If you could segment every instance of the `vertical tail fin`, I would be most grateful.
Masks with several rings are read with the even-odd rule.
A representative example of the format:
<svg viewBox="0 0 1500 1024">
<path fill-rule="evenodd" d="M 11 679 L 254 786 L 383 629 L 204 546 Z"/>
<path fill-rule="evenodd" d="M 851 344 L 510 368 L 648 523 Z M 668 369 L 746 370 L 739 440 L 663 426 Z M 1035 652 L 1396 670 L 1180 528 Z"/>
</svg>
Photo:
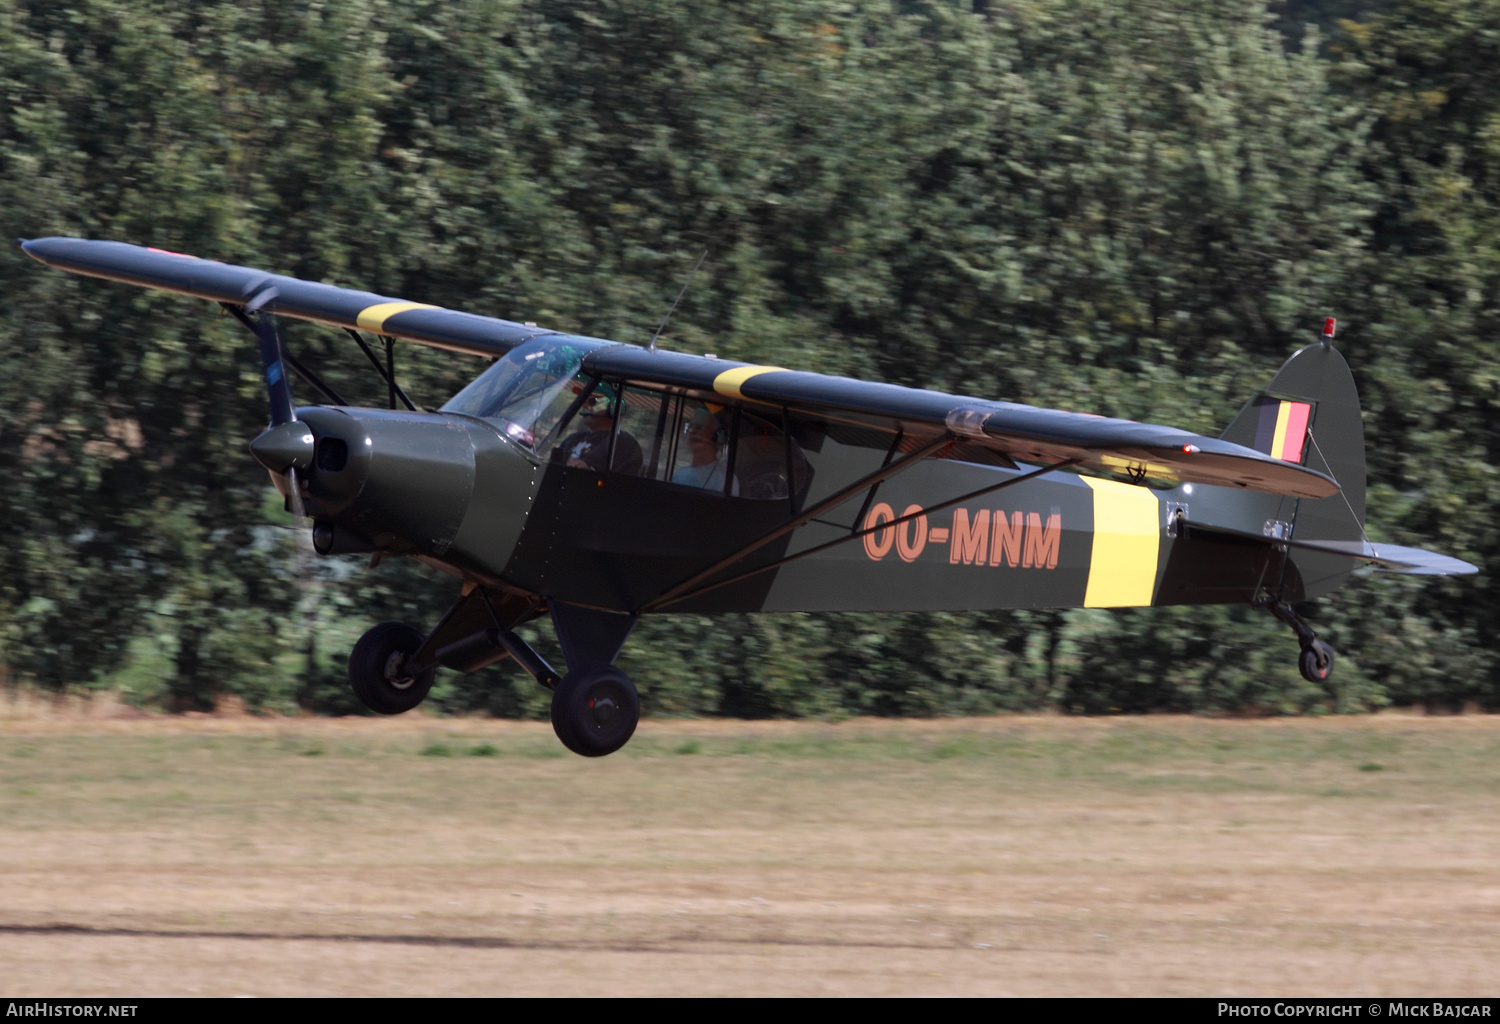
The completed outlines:
<svg viewBox="0 0 1500 1024">
<path fill-rule="evenodd" d="M 1340 484 L 1341 494 L 1325 499 L 1283 499 L 1276 519 L 1289 525 L 1293 536 L 1306 540 L 1362 540 L 1365 511 L 1365 456 L 1363 428 L 1356 385 L 1345 359 L 1331 344 L 1332 320 L 1328 321 L 1322 342 L 1304 347 L 1289 358 L 1261 393 L 1251 398 L 1221 436 L 1225 439 L 1329 474 Z M 1302 577 L 1305 598 L 1314 598 L 1338 588 L 1353 567 L 1347 558 L 1297 550 L 1292 557 Z"/>
</svg>

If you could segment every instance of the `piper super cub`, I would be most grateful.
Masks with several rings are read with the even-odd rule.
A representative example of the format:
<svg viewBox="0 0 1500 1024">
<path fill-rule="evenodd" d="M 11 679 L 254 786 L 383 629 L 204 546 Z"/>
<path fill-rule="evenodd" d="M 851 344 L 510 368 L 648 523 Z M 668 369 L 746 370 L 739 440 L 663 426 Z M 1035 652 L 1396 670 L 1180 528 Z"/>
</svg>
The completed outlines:
<svg viewBox="0 0 1500 1024">
<path fill-rule="evenodd" d="M 509 657 L 552 692 L 552 726 L 567 748 L 589 757 L 610 754 L 631 738 L 640 714 L 634 683 L 612 663 L 641 615 L 652 612 L 959 610 L 1249 603 L 1267 609 L 1297 633 L 1302 675 L 1317 683 L 1330 677 L 1335 654 L 1289 606 L 1333 592 L 1363 563 L 1406 574 L 1472 574 L 1474 565 L 1418 549 L 1371 543 L 1365 534 L 1365 446 L 1355 382 L 1325 323 L 1323 339 L 1295 353 L 1217 439 L 1155 425 L 636 347 L 116 242 L 54 237 L 21 242 L 27 254 L 56 269 L 215 301 L 257 337 L 272 423 L 249 447 L 293 509 L 309 519 L 319 554 L 409 555 L 462 580 L 459 598 L 430 631 L 384 622 L 362 636 L 348 659 L 351 688 L 372 712 L 401 714 L 425 699 L 439 665 L 466 673 Z M 351 407 L 285 347 L 276 317 L 325 323 L 350 333 L 389 385 L 391 409 Z M 418 411 L 396 383 L 389 358 L 391 338 L 496 360 L 436 412 Z M 562 676 L 513 631 L 543 613 L 551 617 L 567 664 Z M 300 375 L 329 404 L 296 408 L 288 373 Z M 387 339 L 384 367 L 360 332 Z"/>
</svg>

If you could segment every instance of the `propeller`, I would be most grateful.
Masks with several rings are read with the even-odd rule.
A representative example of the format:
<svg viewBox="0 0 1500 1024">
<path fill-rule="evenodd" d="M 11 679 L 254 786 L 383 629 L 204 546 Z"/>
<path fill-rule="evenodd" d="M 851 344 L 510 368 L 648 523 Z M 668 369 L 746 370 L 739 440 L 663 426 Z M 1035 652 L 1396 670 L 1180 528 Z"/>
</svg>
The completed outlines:
<svg viewBox="0 0 1500 1024">
<path fill-rule="evenodd" d="M 253 457 L 282 480 L 290 509 L 297 523 L 294 529 L 298 551 L 298 576 L 304 585 L 308 582 L 310 534 L 303 526 L 307 517 L 296 470 L 312 468 L 316 441 L 310 429 L 296 419 L 291 386 L 287 374 L 279 320 L 268 306 L 278 297 L 279 291 L 274 285 L 259 290 L 236 315 L 257 337 L 266 381 L 271 422 L 269 429 L 251 441 L 249 447 Z"/>
<path fill-rule="evenodd" d="M 273 285 L 260 290 L 243 306 L 243 319 L 257 336 L 267 386 L 272 428 L 296 420 L 290 384 L 287 374 L 278 322 L 272 310 L 267 310 L 265 316 L 255 315 L 279 296 L 279 290 Z"/>
</svg>

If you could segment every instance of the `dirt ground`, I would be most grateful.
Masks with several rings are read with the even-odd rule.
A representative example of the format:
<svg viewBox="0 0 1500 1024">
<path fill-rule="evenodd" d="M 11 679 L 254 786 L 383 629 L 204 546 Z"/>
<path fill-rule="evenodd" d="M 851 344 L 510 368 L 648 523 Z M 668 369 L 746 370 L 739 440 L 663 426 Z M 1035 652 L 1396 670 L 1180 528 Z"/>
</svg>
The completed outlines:
<svg viewBox="0 0 1500 1024">
<path fill-rule="evenodd" d="M 1036 717 L 838 723 L 646 722 L 625 752 L 595 762 L 564 754 L 545 725 L 450 719 L 347 720 L 134 717 L 120 707 L 54 708 L 0 699 L 0 992 L 8 996 L 826 994 L 1495 996 L 1500 981 L 1500 715 L 1235 721 L 1164 717 L 1091 719 Z"/>
</svg>

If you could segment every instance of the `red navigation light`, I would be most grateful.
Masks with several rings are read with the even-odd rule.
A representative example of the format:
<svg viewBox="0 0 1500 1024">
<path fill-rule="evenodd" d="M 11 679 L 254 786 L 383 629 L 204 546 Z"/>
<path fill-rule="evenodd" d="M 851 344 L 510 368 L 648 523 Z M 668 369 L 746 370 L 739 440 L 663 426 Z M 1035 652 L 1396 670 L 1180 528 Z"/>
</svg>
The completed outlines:
<svg viewBox="0 0 1500 1024">
<path fill-rule="evenodd" d="M 1197 453 L 1201 450 L 1198 446 L 1191 444 L 1185 444 L 1181 447 L 1183 452 L 1189 454 Z"/>
<path fill-rule="evenodd" d="M 1324 339 L 1331 339 L 1334 337 L 1337 323 L 1336 318 L 1329 317 L 1325 319 L 1322 335 Z"/>
</svg>

